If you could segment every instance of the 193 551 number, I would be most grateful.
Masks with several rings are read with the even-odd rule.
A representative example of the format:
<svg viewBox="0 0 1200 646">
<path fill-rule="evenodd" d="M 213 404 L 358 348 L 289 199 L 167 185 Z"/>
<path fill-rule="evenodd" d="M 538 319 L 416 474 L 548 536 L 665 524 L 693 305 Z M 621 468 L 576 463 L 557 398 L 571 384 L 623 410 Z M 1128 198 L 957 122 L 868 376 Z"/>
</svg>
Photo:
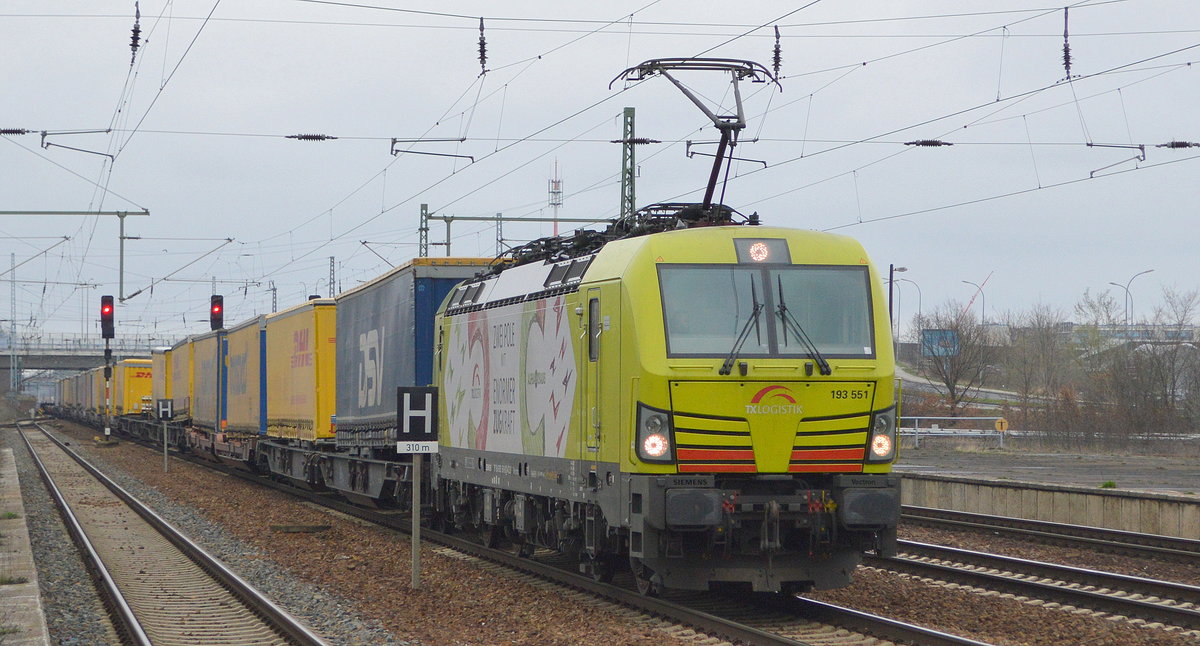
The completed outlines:
<svg viewBox="0 0 1200 646">
<path fill-rule="evenodd" d="M 831 391 L 831 399 L 847 399 L 856 400 L 867 399 L 869 395 L 869 392 L 865 390 L 856 390 L 836 389 Z"/>
</svg>

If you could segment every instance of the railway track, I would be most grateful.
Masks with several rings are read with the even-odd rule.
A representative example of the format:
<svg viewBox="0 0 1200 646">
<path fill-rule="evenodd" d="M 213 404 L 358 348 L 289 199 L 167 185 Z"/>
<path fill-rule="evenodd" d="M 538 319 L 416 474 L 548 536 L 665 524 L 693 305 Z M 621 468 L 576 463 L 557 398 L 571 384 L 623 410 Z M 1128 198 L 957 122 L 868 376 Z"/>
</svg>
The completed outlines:
<svg viewBox="0 0 1200 646">
<path fill-rule="evenodd" d="M 85 560 L 125 642 L 140 645 L 257 645 L 322 646 L 326 643 L 239 578 L 39 426 L 36 433 L 23 426 L 19 431 Z"/>
<path fill-rule="evenodd" d="M 867 564 L 878 568 L 1053 602 L 1190 630 L 1200 630 L 1200 587 L 967 550 L 910 541 L 900 541 L 900 554 L 893 558 L 868 557 Z"/>
<path fill-rule="evenodd" d="M 422 528 L 422 539 L 441 546 L 443 555 L 476 561 L 480 567 L 500 568 L 597 598 L 681 626 L 733 642 L 769 646 L 833 646 L 865 644 L 907 644 L 935 646 L 988 646 L 986 643 L 831 604 L 803 598 L 762 595 L 734 597 L 724 594 L 671 592 L 665 599 L 640 595 L 631 574 L 618 574 L 612 583 L 601 583 L 578 573 L 577 562 L 548 550 L 537 549 L 534 558 L 520 555 L 517 550 L 489 548 L 472 538 L 430 530 Z M 354 506 L 331 494 L 299 489 L 257 474 L 183 454 L 174 454 L 177 458 L 281 492 L 331 510 L 407 534 L 412 526 L 409 515 Z M 161 450 L 161 445 L 138 440 L 140 444 Z"/>
<path fill-rule="evenodd" d="M 910 506 L 903 506 L 901 512 L 901 521 L 930 527 L 977 530 L 1054 544 L 1076 546 L 1146 558 L 1166 559 L 1182 562 L 1200 562 L 1200 540 L 1182 538 L 1094 527 L 939 509 Z"/>
</svg>

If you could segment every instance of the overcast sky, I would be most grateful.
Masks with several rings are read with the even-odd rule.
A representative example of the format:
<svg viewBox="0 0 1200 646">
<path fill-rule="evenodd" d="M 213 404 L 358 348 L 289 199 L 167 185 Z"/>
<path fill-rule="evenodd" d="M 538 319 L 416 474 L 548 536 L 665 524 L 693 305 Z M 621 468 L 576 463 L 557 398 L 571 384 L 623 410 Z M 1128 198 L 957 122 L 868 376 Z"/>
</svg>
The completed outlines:
<svg viewBox="0 0 1200 646">
<path fill-rule="evenodd" d="M 900 319 L 957 300 L 985 307 L 989 320 L 1045 303 L 1069 315 L 1083 293 L 1109 291 L 1121 307 L 1125 282 L 1146 269 L 1132 284 L 1133 318 L 1149 317 L 1167 288 L 1185 292 L 1200 288 L 1198 148 L 1160 148 L 1169 141 L 1200 142 L 1200 4 L 1176 1 L 1124 0 L 1071 3 L 1069 12 L 1070 82 L 1063 64 L 1064 9 L 1037 2 L 725 2 L 491 3 L 142 0 L 139 49 L 131 56 L 134 1 L 2 1 L 0 7 L 0 128 L 32 131 L 0 137 L 0 211 L 150 211 L 150 217 L 126 217 L 125 303 L 118 307 L 118 331 L 171 339 L 203 331 L 213 279 L 225 297 L 228 324 L 271 311 L 273 286 L 280 310 L 315 295 L 352 288 L 415 256 L 420 203 L 442 216 L 506 216 L 502 235 L 508 245 L 551 233 L 552 225 L 515 219 L 551 216 L 546 186 L 556 167 L 565 187 L 561 217 L 605 220 L 619 208 L 621 109 L 635 107 L 637 135 L 663 142 L 638 148 L 637 203 L 700 200 L 712 158 L 686 155 L 686 141 L 710 141 L 717 136 L 702 113 L 665 79 L 608 85 L 624 69 L 650 58 L 704 56 L 749 59 L 773 68 L 774 26 L 780 27 L 780 86 L 743 86 L 748 123 L 735 154 L 747 160 L 734 165 L 724 202 L 768 224 L 831 231 L 858 238 L 883 272 L 890 262 L 909 269 L 898 284 Z M 96 333 L 99 295 L 118 294 L 118 218 L 110 216 L 0 216 L 4 271 L 15 253 L 17 332 Z M 491 223 L 459 221 L 452 224 L 452 255 L 495 255 L 497 234 Z M 715 105 L 733 105 L 726 76 L 681 73 L 684 82 Z M 392 138 L 456 140 L 396 144 L 400 148 L 474 158 L 392 153 Z M 486 74 L 479 63 L 479 16 L 485 18 Z M 447 227 L 435 219 L 430 240 L 443 242 Z M 287 135 L 324 134 L 337 140 L 301 141 Z M 954 146 L 916 147 L 914 140 L 941 140 Z"/>
</svg>

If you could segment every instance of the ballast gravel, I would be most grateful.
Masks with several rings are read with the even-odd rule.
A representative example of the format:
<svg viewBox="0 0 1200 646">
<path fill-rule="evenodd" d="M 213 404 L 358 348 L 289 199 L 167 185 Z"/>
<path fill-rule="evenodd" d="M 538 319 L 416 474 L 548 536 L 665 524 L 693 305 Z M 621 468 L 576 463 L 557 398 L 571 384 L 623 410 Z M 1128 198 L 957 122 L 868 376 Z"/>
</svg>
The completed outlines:
<svg viewBox="0 0 1200 646">
<path fill-rule="evenodd" d="M 650 646 L 707 643 L 715 640 L 678 639 L 635 616 L 623 616 L 505 575 L 498 575 L 427 548 L 422 551 L 422 589 L 410 591 L 409 544 L 407 537 L 318 509 L 292 498 L 173 459 L 170 473 L 163 474 L 161 459 L 151 450 L 128 443 L 104 449 L 90 445 L 91 431 L 55 422 L 81 452 L 174 524 L 334 644 L 625 644 Z M 1196 646 L 1198 638 L 1116 620 L 1043 607 L 995 594 L 985 595 L 861 567 L 851 587 L 807 596 L 966 636 L 999 646 L 1086 644 L 1093 646 Z M 47 606 L 47 616 L 58 644 L 116 644 L 105 631 L 97 601 Z M 48 596 L 85 597 L 90 585 L 81 565 L 52 591 L 43 583 Z M 311 533 L 280 533 L 272 525 L 329 525 L 329 530 Z M 50 554 L 38 557 L 39 577 L 46 568 L 66 568 L 69 559 Z M 911 538 L 933 542 L 954 542 L 913 531 Z M 95 607 L 94 618 L 77 617 L 88 606 Z M 4 445 L 16 448 L 10 433 L 1 433 Z M 29 459 L 21 448 L 18 464 Z M 94 625 L 85 635 L 80 626 Z M 26 490 L 27 501 L 38 492 Z M 62 550 L 73 552 L 68 541 Z"/>
<path fill-rule="evenodd" d="M 81 454 L 232 569 L 333 644 L 448 644 L 515 644 L 572 646 L 582 643 L 677 646 L 694 642 L 677 640 L 649 624 L 590 605 L 571 603 L 559 594 L 507 576 L 499 576 L 423 547 L 421 589 L 411 591 L 410 546 L 408 537 L 313 507 L 283 494 L 172 459 L 169 473 L 163 473 L 160 454 L 128 442 L 102 449 L 91 444 L 92 432 L 66 423 L 51 422 L 51 429 L 66 437 Z M 311 533 L 278 532 L 271 527 L 327 524 L 330 529 Z"/>
</svg>

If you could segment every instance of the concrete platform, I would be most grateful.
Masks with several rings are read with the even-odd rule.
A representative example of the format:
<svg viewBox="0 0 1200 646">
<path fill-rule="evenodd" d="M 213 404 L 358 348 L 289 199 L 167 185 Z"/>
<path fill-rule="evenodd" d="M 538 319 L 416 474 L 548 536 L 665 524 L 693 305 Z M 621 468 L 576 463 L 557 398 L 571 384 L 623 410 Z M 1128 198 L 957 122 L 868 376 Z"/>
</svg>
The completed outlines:
<svg viewBox="0 0 1200 646">
<path fill-rule="evenodd" d="M 938 449 L 903 450 L 895 471 L 903 476 L 902 504 L 1132 531 L 1200 540 L 1200 479 L 1194 458 L 981 450 L 945 447 Z"/>
<path fill-rule="evenodd" d="M 11 449 L 0 449 L 0 642 L 7 646 L 48 646 L 50 642 L 42 608 L 36 568 L 33 560 L 25 514 L 14 457 Z M 13 581 L 25 581 L 21 583 L 9 583 Z"/>
</svg>

